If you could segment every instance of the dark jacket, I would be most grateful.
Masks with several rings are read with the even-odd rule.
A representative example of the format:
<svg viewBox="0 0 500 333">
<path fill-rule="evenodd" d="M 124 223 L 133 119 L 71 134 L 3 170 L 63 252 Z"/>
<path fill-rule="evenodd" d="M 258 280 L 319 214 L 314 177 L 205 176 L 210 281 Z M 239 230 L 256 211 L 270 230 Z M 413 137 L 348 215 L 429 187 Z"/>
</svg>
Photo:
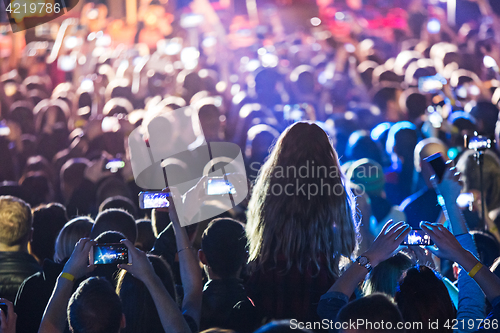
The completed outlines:
<svg viewBox="0 0 500 333">
<path fill-rule="evenodd" d="M 234 278 L 228 278 L 230 279 L 211 280 L 206 283 L 203 292 L 201 320 L 200 323 L 200 331 L 210 328 L 216 327 L 235 330 L 239 332 L 253 332 L 259 325 L 257 315 L 252 302 L 247 296 L 241 280 Z"/>
<path fill-rule="evenodd" d="M 18 316 L 17 323 L 17 333 L 28 333 L 37 332 L 45 309 L 54 288 L 56 281 L 64 266 L 63 264 L 55 263 L 49 260 L 45 260 L 43 264 L 43 271 L 35 274 L 25 280 L 20 287 L 15 302 L 15 310 Z"/>
<path fill-rule="evenodd" d="M 14 302 L 19 287 L 26 278 L 42 270 L 35 258 L 29 254 L 24 252 L 0 252 L 0 296 Z"/>
</svg>

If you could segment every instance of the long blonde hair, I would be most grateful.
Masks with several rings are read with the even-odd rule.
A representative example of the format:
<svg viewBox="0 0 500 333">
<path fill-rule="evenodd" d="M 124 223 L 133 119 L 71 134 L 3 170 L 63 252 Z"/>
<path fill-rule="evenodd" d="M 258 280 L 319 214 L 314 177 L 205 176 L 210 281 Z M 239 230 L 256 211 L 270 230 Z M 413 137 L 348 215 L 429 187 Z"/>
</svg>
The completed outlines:
<svg viewBox="0 0 500 333">
<path fill-rule="evenodd" d="M 247 214 L 247 234 L 249 242 L 249 260 L 254 269 L 259 269 L 268 264 L 275 265 L 280 255 L 286 258 L 286 272 L 295 264 L 301 272 L 311 264 L 319 271 L 322 258 L 326 260 L 330 273 L 334 276 L 339 276 L 339 261 L 341 256 L 350 257 L 356 248 L 356 236 L 357 228 L 354 198 L 348 186 L 345 186 L 345 179 L 340 167 L 337 155 L 326 133 L 315 123 L 299 122 L 288 127 L 279 138 L 269 157 L 260 170 L 254 187 Z"/>
</svg>

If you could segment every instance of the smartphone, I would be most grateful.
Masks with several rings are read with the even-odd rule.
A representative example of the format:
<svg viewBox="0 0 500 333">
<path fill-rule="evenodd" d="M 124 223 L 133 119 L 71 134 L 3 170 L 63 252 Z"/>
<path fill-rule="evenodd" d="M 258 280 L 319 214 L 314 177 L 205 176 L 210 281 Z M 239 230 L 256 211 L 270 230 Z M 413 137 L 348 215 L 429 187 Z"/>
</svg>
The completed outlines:
<svg viewBox="0 0 500 333">
<path fill-rule="evenodd" d="M 424 159 L 425 162 L 429 163 L 432 168 L 433 169 L 438 180 L 438 182 L 440 182 L 447 168 L 447 166 L 441 154 L 441 153 L 438 152 L 425 158 Z"/>
<path fill-rule="evenodd" d="M 4 92 L 7 97 L 10 97 L 14 95 L 18 90 L 16 83 L 8 82 L 4 84 Z"/>
<path fill-rule="evenodd" d="M 58 67 L 58 69 L 62 71 L 67 72 L 73 71 L 76 67 L 76 60 L 74 57 L 70 56 L 60 56 L 57 63 Z"/>
<path fill-rule="evenodd" d="M 206 194 L 209 195 L 218 195 L 233 194 L 237 193 L 233 185 L 223 177 L 215 177 L 207 179 L 206 188 Z"/>
<path fill-rule="evenodd" d="M 441 30 L 441 25 L 438 19 L 433 18 L 429 20 L 427 24 L 427 29 L 430 34 L 438 34 Z"/>
<path fill-rule="evenodd" d="M 102 171 L 108 170 L 112 172 L 112 173 L 116 173 L 119 169 L 121 169 L 125 166 L 125 162 L 123 160 L 119 159 L 111 159 L 113 160 L 109 160 L 105 163 L 104 164 L 104 170 Z"/>
<path fill-rule="evenodd" d="M 428 76 L 419 78 L 418 83 L 418 88 L 421 93 L 435 93 L 441 90 L 442 90 L 443 87 L 447 82 L 445 78 L 438 74 L 433 76 Z"/>
<path fill-rule="evenodd" d="M 456 201 L 457 205 L 461 208 L 468 208 L 474 201 L 474 194 L 472 193 L 462 193 L 457 197 Z"/>
<path fill-rule="evenodd" d="M 141 209 L 164 208 L 169 207 L 169 203 L 168 198 L 171 194 L 169 192 L 153 191 L 148 191 L 144 192 L 139 192 L 139 206 Z"/>
<path fill-rule="evenodd" d="M 433 245 L 433 243 L 429 235 L 425 234 L 421 229 L 413 229 L 407 236 L 404 241 L 402 245 Z"/>
<path fill-rule="evenodd" d="M 95 265 L 114 264 L 126 264 L 129 262 L 128 257 L 128 248 L 124 244 L 118 243 L 106 243 L 104 244 L 98 244 L 93 246 L 90 253 L 91 262 Z"/>
<path fill-rule="evenodd" d="M 192 13 L 190 14 L 185 14 L 181 15 L 180 21 L 180 25 L 181 27 L 186 29 L 191 28 L 195 28 L 202 24 L 205 20 L 203 15 Z"/>
<path fill-rule="evenodd" d="M 9 136 L 10 134 L 10 129 L 5 123 L 1 122 L 0 123 L 0 136 Z"/>
<path fill-rule="evenodd" d="M 468 96 L 468 91 L 466 87 L 462 86 L 457 86 L 455 90 L 455 93 L 458 98 L 462 99 L 466 99 Z"/>
<path fill-rule="evenodd" d="M 492 147 L 492 141 L 490 138 L 483 136 L 473 135 L 475 136 L 466 136 L 465 139 L 466 148 L 471 149 L 478 151 L 483 151 Z"/>
</svg>

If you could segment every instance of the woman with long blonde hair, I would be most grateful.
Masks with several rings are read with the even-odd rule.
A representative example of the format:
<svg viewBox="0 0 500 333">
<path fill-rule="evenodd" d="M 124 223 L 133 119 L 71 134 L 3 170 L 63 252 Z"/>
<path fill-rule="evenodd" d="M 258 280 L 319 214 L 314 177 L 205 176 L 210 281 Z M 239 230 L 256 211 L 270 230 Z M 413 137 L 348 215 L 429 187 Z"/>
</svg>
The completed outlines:
<svg viewBox="0 0 500 333">
<path fill-rule="evenodd" d="M 326 292 L 339 274 L 339 262 L 342 257 L 351 257 L 356 247 L 356 223 L 354 198 L 345 182 L 336 153 L 326 133 L 315 123 L 299 122 L 288 127 L 279 138 L 268 159 L 260 170 L 254 187 L 247 214 L 247 233 L 249 241 L 249 256 L 251 276 L 247 284 L 248 294 L 263 315 L 271 319 L 292 318 L 299 320 L 318 320 L 316 309 L 320 296 Z"/>
</svg>

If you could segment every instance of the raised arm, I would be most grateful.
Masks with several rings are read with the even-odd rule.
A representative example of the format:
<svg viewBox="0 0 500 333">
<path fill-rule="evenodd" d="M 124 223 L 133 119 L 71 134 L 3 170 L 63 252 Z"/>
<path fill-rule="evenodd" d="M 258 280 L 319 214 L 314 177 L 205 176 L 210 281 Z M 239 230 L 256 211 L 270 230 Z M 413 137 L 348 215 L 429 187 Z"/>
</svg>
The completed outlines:
<svg viewBox="0 0 500 333">
<path fill-rule="evenodd" d="M 409 225 L 402 221 L 395 224 L 390 221 L 388 221 L 380 233 L 367 251 L 362 254 L 361 257 L 367 257 L 372 267 L 378 266 L 378 264 L 391 256 L 411 230 Z M 365 277 L 369 270 L 363 266 L 358 264 L 353 264 L 339 277 L 329 290 L 329 292 L 339 292 L 349 297 L 353 294 L 356 288 Z"/>
<path fill-rule="evenodd" d="M 462 189 L 462 186 L 459 181 L 460 176 L 455 167 L 450 167 L 445 172 L 442 180 L 438 183 L 435 177 L 431 178 L 431 181 L 437 193 L 443 198 L 444 204 L 442 207 L 444 214 L 450 225 L 452 233 L 455 235 L 467 234 L 469 231 L 462 213 L 456 202 L 457 199 Z"/>
<path fill-rule="evenodd" d="M 66 312 L 69 300 L 73 291 L 74 281 L 81 278 L 94 269 L 94 265 L 89 265 L 89 254 L 91 247 L 96 243 L 88 238 L 82 238 L 76 245 L 71 257 L 65 265 L 62 272 L 57 279 L 56 284 L 51 297 L 45 310 L 39 329 L 38 333 L 49 333 L 64 332 L 66 325 Z"/>
<path fill-rule="evenodd" d="M 166 289 L 161 280 L 156 274 L 145 253 L 134 247 L 133 243 L 126 239 L 121 242 L 126 245 L 129 253 L 130 263 L 117 266 L 129 272 L 144 283 L 150 293 L 155 305 L 164 330 L 167 332 L 174 332 L 185 333 L 191 331 L 186 321 L 183 317 L 175 302 Z"/>
<path fill-rule="evenodd" d="M 181 223 L 174 204 L 173 196 L 179 195 L 176 188 L 171 188 L 171 195 L 169 198 L 170 203 L 169 210 L 169 215 L 173 225 L 176 240 L 179 262 L 180 272 L 184 294 L 182 309 L 183 313 L 188 315 L 195 320 L 196 323 L 199 327 L 201 313 L 202 291 L 202 280 L 201 269 L 196 255 L 191 245 L 185 228 L 181 227 Z M 185 216 L 183 213 L 181 216 Z"/>
<path fill-rule="evenodd" d="M 442 196 L 444 202 L 443 211 L 448 221 L 451 231 L 455 236 L 461 246 L 474 256 L 478 256 L 476 247 L 472 237 L 468 232 L 468 228 L 460 209 L 457 204 L 456 201 L 461 191 L 462 186 L 459 180 L 460 175 L 453 166 L 444 173 L 443 178 L 439 184 L 433 178 L 432 182 L 437 193 Z M 484 318 L 484 297 L 480 288 L 468 274 L 461 269 L 458 278 L 458 286 L 459 292 L 457 320 L 463 320 L 468 322 L 472 319 L 475 325 L 468 325 L 458 328 L 456 332 L 470 332 L 474 331 L 480 326 L 476 319 Z"/>
<path fill-rule="evenodd" d="M 440 257 L 454 261 L 461 265 L 477 283 L 485 294 L 489 301 L 491 302 L 500 296 L 500 278 L 490 271 L 487 267 L 483 267 L 479 260 L 469 251 L 463 248 L 455 237 L 445 228 L 441 225 L 435 223 L 423 222 L 422 221 L 421 226 L 431 237 L 438 248 L 431 248 L 431 251 Z"/>
<path fill-rule="evenodd" d="M 382 261 L 390 257 L 395 251 L 410 231 L 411 227 L 404 222 L 393 223 L 393 221 L 387 222 L 382 230 L 368 250 L 359 257 L 356 263 L 354 263 L 339 277 L 326 294 L 322 295 L 317 310 L 318 315 L 323 319 L 335 321 L 339 310 L 348 302 L 349 298 L 354 292 L 357 287 L 371 269 L 364 264 L 361 258 L 366 257 L 372 268 Z"/>
</svg>

